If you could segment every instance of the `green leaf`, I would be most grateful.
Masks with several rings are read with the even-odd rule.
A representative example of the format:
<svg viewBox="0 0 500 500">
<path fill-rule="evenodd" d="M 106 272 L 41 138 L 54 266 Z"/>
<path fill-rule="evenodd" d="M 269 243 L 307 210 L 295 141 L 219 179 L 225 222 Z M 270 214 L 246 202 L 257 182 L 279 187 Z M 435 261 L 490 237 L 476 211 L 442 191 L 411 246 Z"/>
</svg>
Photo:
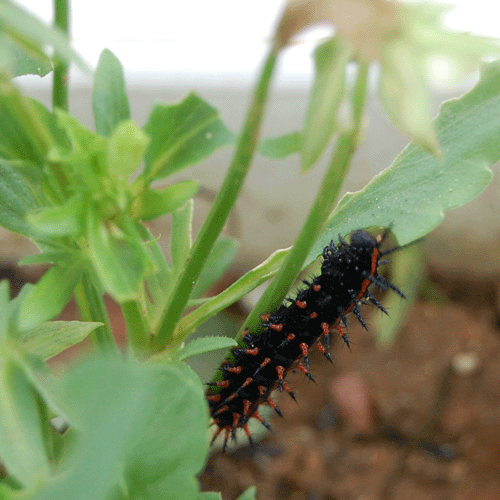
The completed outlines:
<svg viewBox="0 0 500 500">
<path fill-rule="evenodd" d="M 271 159 L 282 159 L 294 153 L 299 152 L 301 147 L 302 137 L 300 132 L 294 132 L 278 137 L 265 139 L 260 142 L 258 148 L 259 153 Z"/>
<path fill-rule="evenodd" d="M 40 414 L 40 403 L 29 379 L 23 368 L 23 354 L 17 349 L 11 329 L 12 317 L 16 309 L 16 305 L 9 301 L 9 287 L 7 281 L 1 281 L 0 286 L 0 309 L 2 313 L 0 317 L 0 399 L 1 403 L 0 422 L 0 460 L 9 473 L 13 475 L 23 486 L 28 487 L 35 485 L 38 481 L 49 476 L 50 468 L 42 432 L 42 424 Z"/>
<path fill-rule="evenodd" d="M 165 479 L 158 481 L 149 483 L 147 486 L 140 490 L 132 489 L 133 493 L 133 498 L 128 495 L 121 497 L 124 500 L 131 498 L 135 500 L 162 500 L 170 498 L 177 500 L 192 500 L 197 497 L 199 489 L 196 478 L 179 473 L 171 476 L 167 476 Z"/>
<path fill-rule="evenodd" d="M 185 338 L 200 324 L 212 316 L 234 303 L 271 277 L 275 274 L 281 265 L 289 250 L 283 249 L 275 252 L 264 262 L 247 273 L 229 287 L 215 297 L 211 298 L 192 312 L 181 319 L 176 327 L 173 338 Z"/>
<path fill-rule="evenodd" d="M 55 113 L 58 123 L 65 131 L 71 145 L 70 150 L 53 149 L 48 156 L 49 161 L 64 169 L 74 185 L 80 189 L 87 188 L 97 197 L 97 193 L 103 194 L 104 187 L 101 179 L 108 176 L 106 161 L 107 138 L 94 133 L 82 125 L 77 118 L 56 107 Z"/>
<path fill-rule="evenodd" d="M 429 82 L 440 85 L 460 82 L 466 75 L 476 70 L 481 59 L 488 56 L 498 56 L 500 49 L 499 41 L 466 33 L 455 32 L 444 29 L 442 19 L 449 9 L 449 6 L 430 4 L 409 5 L 400 3 L 394 11 L 396 23 L 401 23 L 398 28 L 394 22 L 385 22 L 385 26 L 392 30 L 379 38 L 380 47 L 370 48 L 373 52 L 381 54 L 381 72 L 380 97 L 388 114 L 397 127 L 410 136 L 415 142 L 428 151 L 438 154 L 441 146 L 429 124 L 430 120 L 430 94 L 427 87 Z"/>
<path fill-rule="evenodd" d="M 61 127 L 58 119 L 55 114 L 50 111 L 40 102 L 34 99 L 26 98 L 27 104 L 29 107 L 29 114 L 28 118 L 31 116 L 34 122 L 39 122 L 38 127 L 42 131 L 37 134 L 46 136 L 50 139 L 47 142 L 46 153 L 51 148 L 55 146 L 60 148 L 62 151 L 70 149 L 70 144 L 65 130 Z M 39 169 L 42 165 L 38 165 Z"/>
<path fill-rule="evenodd" d="M 24 332 L 19 335 L 19 339 L 24 348 L 31 353 L 44 360 L 48 359 L 63 351 L 69 347 L 82 341 L 94 330 L 103 324 L 102 323 L 94 322 L 64 321 L 52 321 L 44 323 L 35 329 Z"/>
<path fill-rule="evenodd" d="M 179 104 L 172 105 L 158 104 L 153 110 L 145 127 L 145 131 L 152 139 L 145 158 L 146 162 L 145 175 L 149 180 L 164 178 L 204 159 L 216 149 L 234 142 L 235 137 L 225 126 L 221 120 L 217 111 L 195 94 L 191 93 Z"/>
<path fill-rule="evenodd" d="M 45 196 L 43 192 L 42 187 L 44 180 L 44 174 L 38 165 L 35 165 L 30 162 L 21 160 L 5 160 L 12 168 L 16 170 L 19 175 L 24 179 L 27 185 L 29 185 L 38 200 L 45 200 Z M 43 201 L 40 201 L 39 204 L 47 204 Z"/>
<path fill-rule="evenodd" d="M 62 381 L 62 399 L 65 412 L 77 435 L 68 444 L 65 460 L 59 466 L 50 480 L 38 484 L 37 490 L 29 495 L 30 500 L 64 500 L 70 491 L 72 500 L 105 500 L 123 476 L 124 460 L 139 438 L 146 430 L 145 424 L 156 406 L 156 397 L 162 381 L 158 371 L 148 366 L 129 363 L 115 356 L 104 358 L 94 356 L 65 375 Z"/>
<path fill-rule="evenodd" d="M 234 238 L 227 237 L 220 237 L 216 242 L 213 247 L 202 271 L 192 291 L 191 298 L 199 297 L 203 293 L 221 277 L 222 277 L 229 266 L 236 256 L 238 249 L 238 243 Z"/>
<path fill-rule="evenodd" d="M 2 341 L 2 359 L 0 365 L 0 398 L 2 405 L 0 424 L 0 459 L 8 471 L 26 488 L 33 486 L 41 480 L 49 478 L 50 468 L 42 433 L 39 402 L 30 382 L 16 360 L 11 358 L 12 351 Z"/>
<path fill-rule="evenodd" d="M 44 322 L 52 319 L 60 313 L 71 297 L 74 289 L 80 279 L 83 270 L 81 261 L 77 260 L 50 268 L 30 291 L 20 307 L 18 324 L 19 330 L 29 330 L 39 325 Z"/>
<path fill-rule="evenodd" d="M 83 230 L 83 223 L 85 212 L 85 206 L 86 202 L 81 194 L 76 194 L 62 205 L 49 207 L 30 212 L 27 216 L 27 220 L 31 225 L 36 233 L 55 237 L 73 235 L 80 235 Z"/>
<path fill-rule="evenodd" d="M 202 384 L 196 374 L 186 365 L 165 365 L 157 364 L 158 383 L 155 404 L 148 416 L 148 421 L 143 432 L 135 434 L 141 437 L 127 459 L 126 476 L 132 497 L 138 491 L 148 491 L 150 484 L 167 480 L 172 489 L 168 492 L 163 484 L 164 498 L 184 499 L 191 500 L 200 489 L 194 476 L 204 467 L 208 452 L 208 432 L 209 416 Z"/>
<path fill-rule="evenodd" d="M 194 196 L 198 190 L 199 186 L 199 182 L 192 180 L 184 180 L 160 189 L 154 189 L 146 188 L 142 190 L 134 201 L 131 208 L 131 217 L 134 219 L 144 220 L 148 221 L 165 214 L 173 212 L 183 205 L 186 201 Z"/>
<path fill-rule="evenodd" d="M 54 377 L 51 373 L 46 363 L 39 358 L 30 354 L 18 345 L 17 354 L 21 365 L 34 390 L 38 395 L 41 402 L 56 415 L 60 416 L 63 421 L 70 422 L 64 409 L 66 406 L 64 396 L 61 389 L 61 381 L 59 377 Z"/>
<path fill-rule="evenodd" d="M 136 171 L 142 161 L 143 156 L 149 142 L 147 135 L 130 120 L 126 120 L 117 125 L 112 134 L 108 142 L 107 151 L 107 165 L 109 174 L 113 177 L 121 178 L 126 181 L 130 175 Z"/>
<path fill-rule="evenodd" d="M 35 265 L 44 263 L 57 264 L 62 262 L 66 262 L 73 258 L 78 257 L 78 251 L 70 252 L 66 249 L 62 249 L 64 250 L 44 251 L 43 253 L 39 253 L 27 256 L 17 262 L 19 266 L 31 265 Z"/>
<path fill-rule="evenodd" d="M 205 337 L 201 338 L 198 338 L 190 342 L 186 345 L 184 347 L 176 349 L 171 355 L 174 360 L 178 361 L 182 361 L 190 357 L 208 352 L 213 350 L 229 348 L 237 345 L 237 342 L 233 339 L 226 337 Z"/>
<path fill-rule="evenodd" d="M 90 75 L 91 71 L 83 60 L 70 46 L 66 35 L 56 27 L 50 27 L 44 24 L 35 17 L 14 3 L 4 1 L 0 3 L 0 21 L 2 26 L 2 30 L 10 36 L 16 43 L 19 47 L 29 50 L 34 45 L 42 49 L 48 46 L 52 46 L 58 58 L 68 63 L 74 61 L 85 74 Z"/>
<path fill-rule="evenodd" d="M 27 236 L 34 236 L 36 233 L 31 225 L 26 222 L 26 215 L 32 210 L 39 207 L 40 205 L 33 191 L 23 178 L 12 165 L 9 161 L 0 158 L 0 224 L 11 231 Z"/>
<path fill-rule="evenodd" d="M 97 273 L 106 291 L 118 302 L 123 302 L 139 299 L 142 281 L 152 268 L 150 259 L 141 240 L 138 236 L 128 233 L 129 228 L 125 229 L 112 222 L 101 222 L 93 211 L 89 211 L 88 234 L 90 257 Z"/>
<path fill-rule="evenodd" d="M 431 99 L 430 92 L 426 85 L 424 63 L 421 59 L 418 47 L 401 42 L 394 42 L 385 48 L 382 61 L 383 71 L 381 75 L 379 92 L 381 100 L 387 113 L 394 124 L 422 147 L 434 154 L 439 155 L 439 145 L 431 125 L 430 105 Z"/>
<path fill-rule="evenodd" d="M 40 49 L 36 44 L 31 44 L 25 43 L 22 47 L 17 44 L 4 32 L 0 31 L 0 66 L 7 70 L 9 75 L 13 77 L 30 74 L 35 74 L 42 77 L 49 73 L 53 69 L 50 60 Z"/>
<path fill-rule="evenodd" d="M 244 491 L 237 499 L 238 500 L 255 500 L 256 498 L 256 488 L 257 487 L 253 486 Z"/>
<path fill-rule="evenodd" d="M 58 124 L 63 128 L 69 139 L 74 152 L 79 153 L 94 154 L 104 152 L 106 148 L 107 140 L 103 137 L 91 131 L 81 124 L 76 117 L 60 109 L 56 109 L 55 114 Z"/>
<path fill-rule="evenodd" d="M 196 500 L 223 500 L 221 494 L 222 493 L 214 492 L 200 492 L 196 498 Z"/>
<path fill-rule="evenodd" d="M 467 203 L 484 190 L 492 178 L 490 167 L 500 158 L 500 61 L 485 66 L 479 82 L 472 90 L 461 97 L 444 103 L 434 125 L 442 153 L 441 161 L 412 143 L 403 150 L 390 167 L 378 175 L 363 189 L 355 193 L 347 193 L 339 203 L 320 238 L 306 259 L 306 263 L 312 262 L 322 251 L 324 246 L 332 239 L 337 240 L 338 234 L 345 235 L 355 229 L 379 226 L 391 227 L 401 246 L 425 235 L 437 226 L 443 218 L 443 212 Z"/>
<path fill-rule="evenodd" d="M 193 307 L 197 307 L 205 303 L 209 300 L 210 300 L 210 297 L 202 297 L 204 298 L 190 299 L 188 302 L 186 307 L 189 308 Z"/>
<path fill-rule="evenodd" d="M 101 53 L 94 78 L 93 99 L 93 107 L 96 131 L 100 134 L 106 136 L 110 136 L 117 126 L 122 122 L 130 119 L 130 112 L 128 99 L 122 65 L 113 53 L 105 48 Z"/>
<path fill-rule="evenodd" d="M 2 119 L 0 125 L 0 156 L 9 159 L 17 159 L 27 161 L 40 166 L 44 164 L 46 155 L 49 149 L 55 145 L 54 134 L 56 127 L 54 118 L 46 108 L 35 100 L 24 97 L 11 82 L 0 79 L 0 115 Z"/>
<path fill-rule="evenodd" d="M 345 78 L 346 68 L 353 51 L 339 37 L 335 37 L 318 46 L 314 52 L 316 75 L 310 99 L 301 146 L 301 163 L 303 172 L 309 170 L 317 161 L 323 153 L 331 139 L 336 128 L 338 111 L 341 102 L 345 92 Z"/>
</svg>

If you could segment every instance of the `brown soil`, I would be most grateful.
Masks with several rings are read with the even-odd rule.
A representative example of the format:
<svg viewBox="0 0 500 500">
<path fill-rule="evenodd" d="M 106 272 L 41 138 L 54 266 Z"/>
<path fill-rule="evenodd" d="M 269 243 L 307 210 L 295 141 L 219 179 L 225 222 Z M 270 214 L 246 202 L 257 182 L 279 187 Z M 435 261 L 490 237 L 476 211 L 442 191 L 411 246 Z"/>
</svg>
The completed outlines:
<svg viewBox="0 0 500 500">
<path fill-rule="evenodd" d="M 401 332 L 391 348 L 383 352 L 378 349 L 371 335 L 354 326 L 351 330 L 352 352 L 339 342 L 333 348 L 334 364 L 333 368 L 319 353 L 312 355 L 311 369 L 318 384 L 307 383 L 302 374 L 291 374 L 289 381 L 297 395 L 298 404 L 282 396 L 278 402 L 286 418 L 272 417 L 273 432 L 253 448 L 247 447 L 212 454 L 200 481 L 205 491 L 222 491 L 223 500 L 236 499 L 248 486 L 257 485 L 257 499 L 328 500 L 431 500 L 500 499 L 500 334 L 497 317 L 496 284 L 445 282 L 440 284 L 454 301 L 443 304 L 418 302 L 414 305 Z"/>
</svg>

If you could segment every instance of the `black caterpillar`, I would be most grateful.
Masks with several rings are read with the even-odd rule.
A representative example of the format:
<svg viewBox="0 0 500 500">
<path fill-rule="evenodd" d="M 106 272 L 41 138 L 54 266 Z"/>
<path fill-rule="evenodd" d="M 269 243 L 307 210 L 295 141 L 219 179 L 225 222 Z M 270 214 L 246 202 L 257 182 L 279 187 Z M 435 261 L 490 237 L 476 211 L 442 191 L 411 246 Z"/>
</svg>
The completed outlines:
<svg viewBox="0 0 500 500">
<path fill-rule="evenodd" d="M 242 428 L 253 446 L 253 442 L 248 426 L 249 418 L 255 418 L 270 430 L 270 426 L 259 413 L 258 409 L 261 404 L 268 404 L 282 417 L 281 412 L 269 395 L 274 389 L 285 390 L 295 401 L 295 396 L 284 379 L 290 369 L 299 369 L 310 379 L 314 380 L 309 370 L 308 352 L 314 346 L 320 350 L 330 362 L 331 331 L 336 330 L 349 347 L 349 341 L 344 330 L 347 326 L 347 314 L 353 312 L 363 327 L 368 328 L 358 308 L 369 301 L 386 314 L 386 310 L 368 290 L 371 283 L 383 290 L 390 288 L 403 298 L 406 298 L 402 291 L 377 272 L 379 265 L 387 263 L 380 258 L 402 247 L 395 247 L 381 252 L 380 247 L 388 232 L 376 238 L 364 230 L 356 230 L 350 235 L 350 245 L 340 235 L 338 248 L 332 240 L 324 249 L 321 274 L 311 281 L 304 281 L 307 287 L 299 292 L 295 300 L 289 299 L 290 305 L 282 305 L 273 313 L 262 316 L 264 331 L 259 337 L 248 333 L 242 338 L 246 347 L 237 347 L 232 350 L 235 362 L 226 361 L 221 365 L 222 379 L 208 384 L 207 398 L 213 422 L 218 428 L 211 443 L 224 431 L 224 450 L 230 437 L 234 439 L 237 428 Z"/>
</svg>

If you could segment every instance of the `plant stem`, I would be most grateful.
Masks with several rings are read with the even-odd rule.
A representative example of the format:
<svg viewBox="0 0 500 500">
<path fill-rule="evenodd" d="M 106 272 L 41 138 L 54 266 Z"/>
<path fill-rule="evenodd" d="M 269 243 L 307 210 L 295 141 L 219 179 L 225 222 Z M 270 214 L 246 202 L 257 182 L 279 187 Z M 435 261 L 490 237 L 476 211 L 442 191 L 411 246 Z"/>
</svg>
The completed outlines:
<svg viewBox="0 0 500 500">
<path fill-rule="evenodd" d="M 52 100 L 53 108 L 60 108 L 66 111 L 68 110 L 68 64 L 56 58 L 54 61 L 53 84 L 53 89 Z M 69 0 L 54 0 L 54 24 L 64 32 L 69 37 Z"/>
<path fill-rule="evenodd" d="M 178 278 L 171 296 L 171 301 L 164 313 L 158 332 L 153 341 L 155 350 L 160 350 L 167 345 L 187 303 L 190 295 L 209 254 L 225 223 L 238 197 L 249 169 L 255 148 L 267 98 L 270 83 L 277 57 L 278 50 L 273 46 L 266 60 L 256 89 L 248 111 L 246 121 L 232 161 L 222 186 L 202 227 L 194 243 L 183 270 Z M 182 342 L 183 338 L 174 339 L 173 345 Z"/>
<path fill-rule="evenodd" d="M 145 315 L 136 301 L 129 301 L 121 304 L 121 307 L 127 328 L 127 337 L 129 350 L 140 355 L 144 355 L 144 351 L 148 349 L 149 333 L 145 319 Z"/>
<path fill-rule="evenodd" d="M 353 118 L 353 125 L 351 129 L 340 134 L 332 157 L 324 177 L 318 194 L 302 229 L 279 271 L 260 299 L 240 331 L 238 338 L 245 327 L 254 332 L 259 323 L 262 312 L 276 310 L 282 302 L 296 277 L 302 268 L 302 264 L 316 241 L 327 219 L 332 211 L 357 145 L 365 101 L 368 71 L 368 64 L 360 62 L 358 66 L 358 72 L 352 100 Z"/>
<path fill-rule="evenodd" d="M 85 272 L 80 283 L 75 290 L 75 297 L 79 307 L 81 317 L 82 321 L 100 322 L 104 324 L 93 331 L 90 335 L 90 337 L 95 348 L 101 351 L 108 351 L 117 352 L 116 344 L 112 332 L 111 324 L 103 298 L 96 288 L 92 285 L 89 275 Z"/>
</svg>

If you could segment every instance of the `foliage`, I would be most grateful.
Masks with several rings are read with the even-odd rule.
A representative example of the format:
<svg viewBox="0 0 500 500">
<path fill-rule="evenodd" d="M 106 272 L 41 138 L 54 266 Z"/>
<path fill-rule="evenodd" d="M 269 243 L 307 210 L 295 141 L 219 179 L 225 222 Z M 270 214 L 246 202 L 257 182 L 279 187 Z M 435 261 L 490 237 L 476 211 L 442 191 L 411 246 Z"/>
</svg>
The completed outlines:
<svg viewBox="0 0 500 500">
<path fill-rule="evenodd" d="M 0 0 L 0 115 L 0 225 L 36 242 L 41 252 L 23 259 L 22 265 L 45 263 L 52 265 L 37 284 L 25 286 L 18 297 L 9 301 L 7 283 L 0 283 L 0 459 L 8 474 L 0 482 L 1 498 L 34 499 L 110 499 L 221 498 L 217 493 L 200 493 L 195 476 L 203 468 L 208 452 L 208 413 L 201 382 L 183 361 L 197 354 L 234 345 L 234 340 L 216 337 L 183 342 L 204 321 L 236 301 L 269 278 L 275 277 L 246 324 L 256 329 L 260 313 L 278 307 L 301 269 L 315 260 L 329 241 L 358 228 L 389 226 L 401 245 L 421 238 L 439 224 L 445 211 L 468 202 L 487 186 L 491 178 L 490 166 L 500 158 L 500 62 L 484 66 L 478 85 L 461 98 L 444 104 L 435 122 L 429 123 L 425 87 L 427 61 L 446 53 L 459 75 L 475 67 L 482 54 L 498 52 L 496 42 L 445 32 L 440 26 L 440 8 L 390 4 L 392 36 L 384 37 L 385 24 L 371 30 L 374 50 L 356 44 L 341 21 L 337 35 L 317 46 L 314 57 L 316 73 L 303 130 L 256 143 L 277 56 L 296 28 L 307 24 L 294 7 L 304 2 L 291 2 L 284 13 L 255 90 L 244 127 L 238 135 L 228 129 L 214 108 L 192 91 L 179 103 L 156 104 L 143 128 L 132 120 L 121 62 L 108 50 L 103 50 L 93 77 L 93 107 L 96 131 L 89 130 L 64 109 L 64 92 L 55 101 L 63 104 L 52 111 L 21 94 L 10 77 L 26 73 L 46 74 L 55 63 L 75 63 L 89 73 L 86 65 L 71 48 L 63 31 L 44 25 L 11 2 Z M 333 140 L 337 141 L 318 195 L 293 248 L 279 250 L 216 296 L 201 297 L 224 273 L 237 252 L 237 242 L 220 234 L 236 201 L 256 150 L 275 159 L 299 152 L 304 173 L 313 167 Z M 392 120 L 414 140 L 392 164 L 357 193 L 349 193 L 335 205 L 362 130 L 369 64 L 373 59 L 381 63 L 380 95 Z M 217 148 L 235 145 L 234 157 L 215 202 L 197 238 L 192 242 L 193 197 L 199 186 L 195 180 L 173 181 L 169 178 L 212 154 Z M 54 377 L 45 361 L 88 336 L 92 339 L 93 353 L 59 377 Z M 102 297 L 106 292 L 120 304 L 128 328 L 126 357 L 117 348 Z M 169 213 L 172 219 L 172 243 L 168 260 L 143 222 Z M 78 322 L 53 321 L 74 295 L 84 321 Z M 341 104 L 351 113 L 349 128 L 337 126 Z M 356 66 L 355 81 L 348 77 L 347 65 Z M 249 490 L 241 498 L 253 498 L 256 492 Z"/>
</svg>

